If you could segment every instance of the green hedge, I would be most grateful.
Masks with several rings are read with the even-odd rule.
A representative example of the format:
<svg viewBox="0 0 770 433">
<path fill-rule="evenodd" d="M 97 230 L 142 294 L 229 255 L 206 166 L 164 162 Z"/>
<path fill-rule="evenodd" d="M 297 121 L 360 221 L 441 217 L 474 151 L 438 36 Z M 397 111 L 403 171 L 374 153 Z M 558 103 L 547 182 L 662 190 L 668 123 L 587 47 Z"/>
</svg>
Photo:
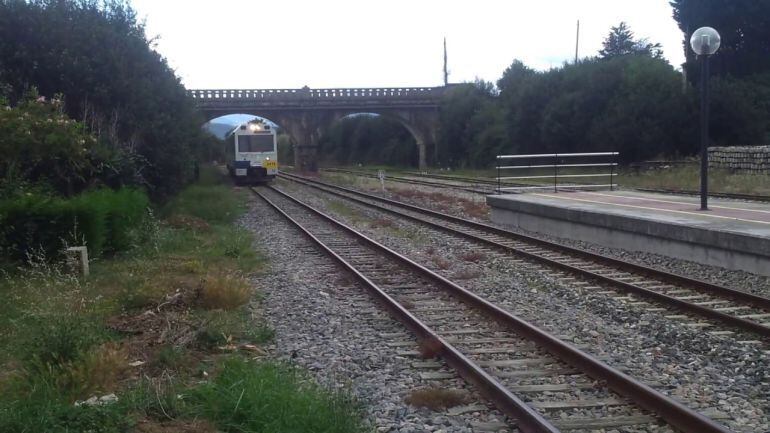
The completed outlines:
<svg viewBox="0 0 770 433">
<path fill-rule="evenodd" d="M 88 192 L 68 200 L 39 195 L 30 195 L 15 199 L 0 201 L 0 249 L 6 257 L 16 260 L 24 260 L 29 251 L 42 250 L 48 258 L 57 256 L 64 245 L 88 245 L 90 255 L 98 256 L 106 252 L 111 253 L 127 249 L 131 246 L 133 235 L 142 224 L 149 202 L 147 195 L 138 190 L 125 188 L 118 191 L 105 189 Z"/>
</svg>

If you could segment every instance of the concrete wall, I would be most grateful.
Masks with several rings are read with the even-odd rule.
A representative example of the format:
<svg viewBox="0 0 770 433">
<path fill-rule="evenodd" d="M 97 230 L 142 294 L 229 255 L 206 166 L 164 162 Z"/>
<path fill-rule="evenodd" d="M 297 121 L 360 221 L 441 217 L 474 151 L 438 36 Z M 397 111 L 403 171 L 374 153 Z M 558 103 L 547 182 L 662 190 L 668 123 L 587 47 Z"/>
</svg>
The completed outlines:
<svg viewBox="0 0 770 433">
<path fill-rule="evenodd" d="M 711 147 L 708 149 L 709 157 L 709 166 L 713 168 L 718 168 L 729 169 L 737 172 L 751 174 L 770 174 L 770 146 L 736 146 L 732 147 Z"/>
</svg>

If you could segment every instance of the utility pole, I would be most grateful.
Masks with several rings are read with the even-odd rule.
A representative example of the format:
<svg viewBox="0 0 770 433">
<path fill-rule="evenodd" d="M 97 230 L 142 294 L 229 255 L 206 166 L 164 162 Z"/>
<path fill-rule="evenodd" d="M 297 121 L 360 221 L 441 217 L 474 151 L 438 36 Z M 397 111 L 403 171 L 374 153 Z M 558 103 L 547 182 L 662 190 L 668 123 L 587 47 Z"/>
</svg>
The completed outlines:
<svg viewBox="0 0 770 433">
<path fill-rule="evenodd" d="M 580 22 L 578 19 L 577 21 L 576 41 L 575 54 L 575 64 L 579 63 L 578 62 L 579 48 L 580 24 Z"/>
<path fill-rule="evenodd" d="M 446 38 L 445 36 L 443 41 L 444 57 L 444 66 L 443 70 L 444 80 L 444 86 L 448 86 L 448 76 L 447 55 Z"/>
</svg>

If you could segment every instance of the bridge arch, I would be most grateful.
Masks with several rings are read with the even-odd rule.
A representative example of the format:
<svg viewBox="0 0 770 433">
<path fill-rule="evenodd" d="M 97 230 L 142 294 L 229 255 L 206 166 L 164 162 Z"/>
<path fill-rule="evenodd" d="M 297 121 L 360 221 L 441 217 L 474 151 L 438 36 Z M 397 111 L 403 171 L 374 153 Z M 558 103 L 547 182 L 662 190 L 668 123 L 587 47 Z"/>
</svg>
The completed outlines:
<svg viewBox="0 0 770 433">
<path fill-rule="evenodd" d="M 420 169 L 427 167 L 427 148 L 435 143 L 435 135 L 438 124 L 438 109 L 446 87 L 420 88 L 298 89 L 218 90 L 190 90 L 189 94 L 195 101 L 198 108 L 209 119 L 227 114 L 240 113 L 251 114 L 269 119 L 282 126 L 292 139 L 295 151 L 295 166 L 302 170 L 317 171 L 317 152 L 320 135 L 335 121 L 347 115 L 358 113 L 374 113 L 394 119 L 404 126 L 414 137 L 418 147 Z"/>
</svg>

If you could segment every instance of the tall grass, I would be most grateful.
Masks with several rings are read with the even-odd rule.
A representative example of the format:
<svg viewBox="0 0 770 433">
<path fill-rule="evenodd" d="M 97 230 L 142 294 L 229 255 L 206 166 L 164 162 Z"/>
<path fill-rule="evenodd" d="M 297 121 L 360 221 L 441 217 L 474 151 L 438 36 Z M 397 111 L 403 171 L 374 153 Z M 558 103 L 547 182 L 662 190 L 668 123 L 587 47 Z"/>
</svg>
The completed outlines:
<svg viewBox="0 0 770 433">
<path fill-rule="evenodd" d="M 694 191 L 699 190 L 700 180 L 699 166 L 693 165 L 675 166 L 639 172 L 627 171 L 622 173 L 619 179 L 619 185 L 626 187 L 661 189 L 684 190 Z M 716 193 L 730 193 L 764 195 L 770 195 L 770 175 L 732 173 L 728 170 L 711 168 L 709 172 L 709 191 Z"/>
<path fill-rule="evenodd" d="M 188 187 L 166 205 L 163 210 L 163 215 L 167 217 L 180 214 L 192 216 L 213 224 L 228 224 L 233 222 L 246 210 L 245 203 L 248 196 L 245 191 L 233 192 L 231 187 L 223 183 L 223 174 L 219 173 L 215 167 L 201 167 L 201 181 Z"/>
<path fill-rule="evenodd" d="M 213 421 L 225 432 L 282 432 L 344 433 L 363 432 L 365 427 L 361 421 L 356 404 L 348 398 L 340 394 L 324 390 L 308 381 L 294 368 L 272 363 L 258 363 L 240 358 L 232 358 L 225 362 L 222 370 L 214 380 L 193 390 L 188 396 L 194 412 Z"/>
</svg>

